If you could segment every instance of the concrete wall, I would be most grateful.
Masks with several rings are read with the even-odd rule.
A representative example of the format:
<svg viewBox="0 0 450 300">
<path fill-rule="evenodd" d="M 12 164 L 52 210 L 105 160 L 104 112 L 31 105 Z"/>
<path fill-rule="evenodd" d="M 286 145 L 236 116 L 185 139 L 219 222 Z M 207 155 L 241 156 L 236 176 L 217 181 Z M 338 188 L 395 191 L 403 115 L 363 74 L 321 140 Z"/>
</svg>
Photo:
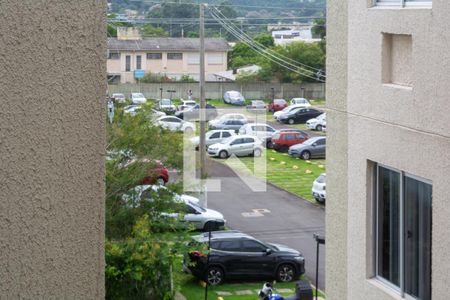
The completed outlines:
<svg viewBox="0 0 450 300">
<path fill-rule="evenodd" d="M 344 82 L 327 87 L 328 93 L 347 93 L 345 105 L 333 107 L 335 118 L 329 118 L 328 168 L 327 188 L 329 195 L 327 206 L 327 299 L 402 299 L 400 294 L 374 278 L 373 225 L 373 162 L 380 163 L 429 180 L 433 186 L 432 231 L 432 299 L 447 299 L 450 279 L 450 260 L 448 254 L 450 243 L 450 207 L 448 177 L 450 170 L 450 131 L 448 125 L 450 113 L 448 84 L 450 77 L 448 70 L 450 59 L 450 34 L 448 30 L 450 11 L 450 3 L 445 0 L 433 0 L 432 8 L 389 8 L 371 7 L 372 1 L 348 0 L 339 2 L 329 1 L 328 24 L 339 24 L 342 37 L 348 44 L 343 46 L 337 30 L 333 38 L 327 37 L 329 62 L 327 68 L 328 82 L 332 84 L 340 79 Z M 348 63 L 346 78 L 338 71 L 344 67 L 332 64 L 342 58 L 342 52 L 330 52 L 330 48 L 343 50 Z M 332 138 L 336 132 L 347 127 L 347 148 Z M 391 35 L 390 59 L 386 59 L 386 35 Z M 346 159 L 336 164 L 337 151 L 347 151 Z M 342 237 L 345 228 L 333 228 L 341 222 L 347 222 L 346 237 Z M 346 183 L 332 174 L 347 173 Z M 346 278 L 346 290 L 339 281 Z M 327 94 L 328 106 L 334 98 Z M 344 209 L 338 208 L 337 203 L 343 204 Z M 335 275 L 342 271 L 342 279 Z M 334 292 L 331 286 L 338 288 L 339 292 Z"/>
<path fill-rule="evenodd" d="M 260 83 L 248 84 L 242 85 L 238 83 L 226 82 L 207 82 L 205 88 L 205 94 L 207 99 L 221 99 L 225 91 L 234 90 L 240 91 L 246 99 L 267 99 L 272 98 L 272 93 L 271 88 L 274 88 L 275 98 L 281 98 L 290 99 L 296 97 L 302 97 L 302 93 L 308 99 L 325 99 L 325 85 L 316 83 L 294 84 L 282 84 Z M 174 90 L 177 92 L 173 94 L 173 98 L 187 98 L 187 91 L 192 90 L 194 98 L 199 98 L 199 83 L 185 83 L 176 82 L 172 83 L 165 83 L 141 84 L 140 86 L 135 84 L 129 84 L 109 85 L 109 93 L 124 93 L 128 98 L 132 92 L 141 91 L 149 98 L 153 99 L 160 98 L 160 88 L 163 87 L 163 97 L 168 99 L 169 95 L 166 90 Z M 304 92 L 301 91 L 304 87 Z"/>
<path fill-rule="evenodd" d="M 0 6 L 0 149 L 0 299 L 104 299 L 104 150 L 105 139 L 104 120 L 106 31 L 105 13 L 106 1 L 89 0 L 81 1 L 36 0 L 32 1 L 2 0 Z"/>
</svg>

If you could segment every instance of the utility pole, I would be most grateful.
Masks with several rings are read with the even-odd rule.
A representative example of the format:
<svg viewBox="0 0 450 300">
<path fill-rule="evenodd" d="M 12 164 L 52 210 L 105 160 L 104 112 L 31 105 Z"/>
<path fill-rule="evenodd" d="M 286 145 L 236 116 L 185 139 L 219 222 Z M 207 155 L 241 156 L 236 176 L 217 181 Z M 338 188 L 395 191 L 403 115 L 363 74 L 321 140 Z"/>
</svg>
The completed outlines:
<svg viewBox="0 0 450 300">
<path fill-rule="evenodd" d="M 200 26 L 199 30 L 200 40 L 200 79 L 199 83 L 200 95 L 200 141 L 199 145 L 200 159 L 200 176 L 202 180 L 206 178 L 206 147 L 205 142 L 206 120 L 206 115 L 205 111 L 206 107 L 205 94 L 205 55 L 204 32 L 204 13 L 205 5 L 203 2 L 200 6 L 200 21 L 199 19 Z"/>
</svg>

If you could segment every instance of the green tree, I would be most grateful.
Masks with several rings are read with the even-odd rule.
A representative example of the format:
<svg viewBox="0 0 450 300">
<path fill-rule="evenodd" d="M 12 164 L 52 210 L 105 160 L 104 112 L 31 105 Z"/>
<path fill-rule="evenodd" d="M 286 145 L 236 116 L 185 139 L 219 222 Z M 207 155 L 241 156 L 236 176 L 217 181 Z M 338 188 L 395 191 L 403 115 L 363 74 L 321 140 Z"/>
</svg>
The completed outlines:
<svg viewBox="0 0 450 300">
<path fill-rule="evenodd" d="M 323 39 L 326 35 L 326 26 L 325 19 L 316 19 L 315 18 L 313 27 L 311 29 L 313 36 L 318 37 Z"/>
<path fill-rule="evenodd" d="M 150 24 L 145 24 L 141 29 L 141 33 L 143 36 L 144 37 L 167 37 L 168 35 L 168 34 L 163 28 L 159 27 L 155 27 Z"/>
</svg>

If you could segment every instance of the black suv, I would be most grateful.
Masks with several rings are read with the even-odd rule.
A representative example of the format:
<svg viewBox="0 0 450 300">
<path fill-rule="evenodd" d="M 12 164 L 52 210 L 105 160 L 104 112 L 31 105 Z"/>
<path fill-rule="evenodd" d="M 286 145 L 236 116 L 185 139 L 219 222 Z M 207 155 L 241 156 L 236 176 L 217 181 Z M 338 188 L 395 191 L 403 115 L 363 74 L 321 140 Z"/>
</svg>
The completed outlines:
<svg viewBox="0 0 450 300">
<path fill-rule="evenodd" d="M 256 277 L 276 278 L 276 280 L 283 282 L 291 281 L 297 278 L 304 273 L 304 257 L 300 252 L 286 246 L 262 242 L 249 235 L 236 231 L 216 231 L 211 233 L 211 248 L 209 260 L 209 265 L 207 262 L 207 255 L 208 233 L 194 236 L 191 246 L 198 247 L 198 250 L 192 251 L 184 256 L 183 271 L 192 273 L 195 276 L 203 280 L 207 280 L 210 285 L 216 285 L 220 284 L 227 278 L 247 278 Z"/>
</svg>

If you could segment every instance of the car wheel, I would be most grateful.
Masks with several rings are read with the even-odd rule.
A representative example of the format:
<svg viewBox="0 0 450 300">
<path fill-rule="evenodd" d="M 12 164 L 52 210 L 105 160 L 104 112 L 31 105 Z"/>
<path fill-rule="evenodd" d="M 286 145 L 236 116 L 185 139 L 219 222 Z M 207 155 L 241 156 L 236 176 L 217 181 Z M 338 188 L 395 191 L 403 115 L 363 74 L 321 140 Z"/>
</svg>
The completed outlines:
<svg viewBox="0 0 450 300">
<path fill-rule="evenodd" d="M 259 149 L 255 149 L 253 152 L 254 157 L 260 157 L 261 155 L 261 150 Z"/>
<path fill-rule="evenodd" d="M 318 203 L 323 204 L 325 203 L 325 199 L 319 198 L 315 198 L 315 199 Z"/>
<path fill-rule="evenodd" d="M 156 184 L 159 185 L 165 185 L 165 180 L 161 177 L 160 177 L 156 180 Z"/>
<path fill-rule="evenodd" d="M 276 276 L 277 281 L 284 282 L 289 282 L 295 279 L 296 276 L 294 267 L 291 265 L 287 264 L 283 264 L 278 268 Z"/>
<path fill-rule="evenodd" d="M 273 149 L 273 145 L 272 141 L 267 141 L 266 146 L 266 148 L 271 149 Z"/>
<path fill-rule="evenodd" d="M 203 231 L 207 232 L 211 231 L 215 231 L 219 230 L 219 225 L 215 222 L 210 221 L 206 222 L 204 226 Z"/>
<path fill-rule="evenodd" d="M 212 266 L 207 269 L 206 275 L 206 279 L 209 285 L 218 285 L 224 282 L 224 272 L 221 267 Z"/>
<path fill-rule="evenodd" d="M 293 119 L 289 119 L 288 122 L 290 125 L 294 124 L 294 120 Z"/>
<path fill-rule="evenodd" d="M 223 159 L 224 159 L 228 157 L 228 155 L 227 151 L 223 150 L 219 152 L 219 157 Z"/>
<path fill-rule="evenodd" d="M 301 156 L 301 158 L 305 160 L 309 160 L 311 156 L 311 155 L 309 151 L 303 151 L 300 156 Z"/>
<path fill-rule="evenodd" d="M 280 148 L 280 152 L 288 152 L 289 148 L 289 146 L 285 145 L 284 145 Z"/>
<path fill-rule="evenodd" d="M 315 129 L 318 131 L 322 131 L 322 126 L 321 125 L 317 125 Z"/>
</svg>

